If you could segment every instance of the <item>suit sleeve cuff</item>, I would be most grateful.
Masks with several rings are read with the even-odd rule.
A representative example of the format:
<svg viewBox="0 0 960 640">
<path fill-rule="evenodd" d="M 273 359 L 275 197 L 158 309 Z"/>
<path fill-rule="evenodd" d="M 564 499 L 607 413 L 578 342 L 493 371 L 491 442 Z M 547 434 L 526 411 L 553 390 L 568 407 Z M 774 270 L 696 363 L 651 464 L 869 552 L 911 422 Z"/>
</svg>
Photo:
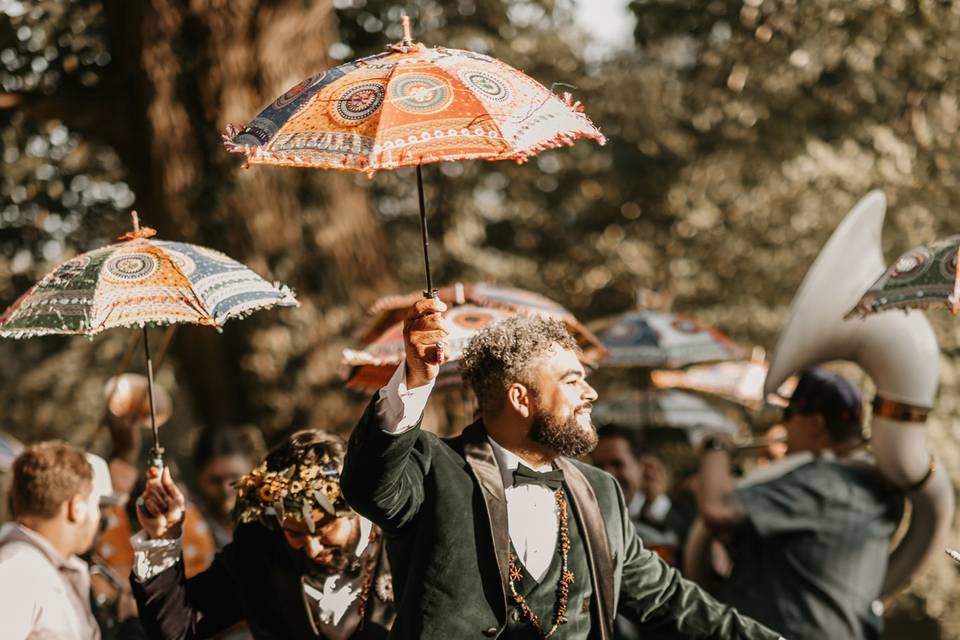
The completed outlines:
<svg viewBox="0 0 960 640">
<path fill-rule="evenodd" d="M 394 373 L 387 385 L 379 390 L 376 410 L 383 430 L 389 433 L 398 434 L 406 432 L 415 427 L 420 422 L 435 381 L 429 383 L 413 389 L 408 389 L 406 385 L 405 370 L 405 362 L 401 362 Z"/>
<path fill-rule="evenodd" d="M 130 538 L 134 553 L 133 574 L 139 582 L 146 582 L 174 566 L 181 559 L 183 538 L 182 532 L 177 538 L 169 538 L 151 539 L 143 529 Z"/>
</svg>

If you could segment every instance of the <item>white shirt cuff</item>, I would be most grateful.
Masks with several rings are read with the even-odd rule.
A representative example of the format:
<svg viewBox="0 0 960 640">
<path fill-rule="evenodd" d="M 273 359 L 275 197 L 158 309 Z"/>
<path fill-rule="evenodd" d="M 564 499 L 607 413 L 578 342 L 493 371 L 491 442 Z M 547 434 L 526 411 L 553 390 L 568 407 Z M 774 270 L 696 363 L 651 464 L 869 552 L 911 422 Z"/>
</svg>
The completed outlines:
<svg viewBox="0 0 960 640">
<path fill-rule="evenodd" d="M 149 538 L 145 530 L 141 530 L 130 538 L 134 553 L 133 572 L 138 581 L 145 582 L 174 566 L 181 558 L 182 550 L 183 534 L 176 538 L 167 538 L 153 539 Z"/>
<path fill-rule="evenodd" d="M 435 384 L 435 380 L 414 389 L 408 389 L 406 385 L 405 370 L 405 362 L 401 361 L 387 385 L 380 389 L 376 409 L 378 415 L 384 431 L 395 434 L 401 434 L 413 428 L 420 422 L 430 394 Z"/>
</svg>

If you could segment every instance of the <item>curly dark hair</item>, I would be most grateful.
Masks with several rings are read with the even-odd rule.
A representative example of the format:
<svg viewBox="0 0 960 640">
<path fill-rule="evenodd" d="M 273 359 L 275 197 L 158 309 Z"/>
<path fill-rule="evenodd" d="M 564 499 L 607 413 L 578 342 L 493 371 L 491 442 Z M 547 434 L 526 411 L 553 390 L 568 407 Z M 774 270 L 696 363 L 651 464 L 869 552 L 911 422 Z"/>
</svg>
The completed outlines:
<svg viewBox="0 0 960 640">
<path fill-rule="evenodd" d="M 336 462 L 338 469 L 342 470 L 345 453 L 345 442 L 337 436 L 318 429 L 305 429 L 294 433 L 272 449 L 264 459 L 268 470 L 277 471 L 285 469 L 294 464 L 301 464 L 309 458 L 311 453 L 317 458 L 322 458 L 324 453 Z"/>
<path fill-rule="evenodd" d="M 579 347 L 562 321 L 534 316 L 516 315 L 486 327 L 471 339 L 461 355 L 459 366 L 463 380 L 474 390 L 482 412 L 496 413 L 501 410 L 505 400 L 504 393 L 511 383 L 532 384 L 529 375 L 530 367 L 541 356 L 555 347 L 572 350 L 579 353 Z"/>
</svg>

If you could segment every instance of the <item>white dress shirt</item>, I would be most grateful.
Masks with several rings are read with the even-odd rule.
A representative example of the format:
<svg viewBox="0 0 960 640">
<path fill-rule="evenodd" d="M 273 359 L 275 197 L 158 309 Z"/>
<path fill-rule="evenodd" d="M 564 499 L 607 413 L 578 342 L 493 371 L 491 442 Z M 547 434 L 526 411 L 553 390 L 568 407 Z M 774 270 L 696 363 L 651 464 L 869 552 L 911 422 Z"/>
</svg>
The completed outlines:
<svg viewBox="0 0 960 640">
<path fill-rule="evenodd" d="M 519 560 L 538 583 L 548 570 L 556 549 L 559 525 L 558 511 L 553 491 L 544 486 L 527 484 L 514 487 L 513 472 L 523 460 L 488 436 L 501 476 L 507 502 L 509 535 Z M 401 363 L 387 385 L 380 390 L 377 411 L 386 432 L 398 434 L 415 427 L 423 414 L 433 383 L 411 390 L 407 389 L 405 381 L 405 363 Z M 536 467 L 523 463 L 535 471 L 541 472 L 551 470 L 551 465 Z"/>
<path fill-rule="evenodd" d="M 513 473 L 521 462 L 535 471 L 543 472 L 552 470 L 551 464 L 533 467 L 488 436 L 501 474 L 507 502 L 509 536 L 519 559 L 532 577 L 539 583 L 549 568 L 556 549 L 559 527 L 558 509 L 553 491 L 545 486 L 532 484 L 514 486 Z"/>
<path fill-rule="evenodd" d="M 90 598 L 90 578 L 87 564 L 74 555 L 66 559 L 40 534 L 18 523 L 8 523 L 0 529 L 0 636 L 5 640 L 97 640 L 101 637 L 99 627 L 91 609 Z"/>
<path fill-rule="evenodd" d="M 656 496 L 647 511 L 647 515 L 651 522 L 658 524 L 662 523 L 668 514 L 672 505 L 670 498 L 664 494 Z M 646 505 L 646 500 L 642 492 L 637 492 L 628 505 L 628 512 L 631 519 L 636 520 L 640 519 L 643 510 Z"/>
<path fill-rule="evenodd" d="M 642 493 L 638 491 L 628 505 L 628 514 L 641 540 L 645 546 L 678 545 L 680 541 L 676 533 L 664 526 L 664 522 L 670 510 L 672 503 L 668 496 L 662 494 L 658 495 L 643 514 L 646 501 Z"/>
</svg>

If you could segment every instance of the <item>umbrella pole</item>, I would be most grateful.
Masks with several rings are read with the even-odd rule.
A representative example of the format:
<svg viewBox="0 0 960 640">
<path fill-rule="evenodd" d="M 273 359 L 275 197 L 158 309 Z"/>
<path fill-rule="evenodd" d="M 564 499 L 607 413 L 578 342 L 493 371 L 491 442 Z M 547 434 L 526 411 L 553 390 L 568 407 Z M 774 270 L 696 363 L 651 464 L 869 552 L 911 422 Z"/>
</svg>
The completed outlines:
<svg viewBox="0 0 960 640">
<path fill-rule="evenodd" d="M 156 417 L 154 394 L 154 379 L 153 368 L 149 344 L 147 326 L 142 327 L 143 335 L 143 340 L 146 362 L 148 382 L 148 392 L 152 431 L 154 443 L 151 452 L 151 465 L 162 471 L 163 467 L 162 455 L 164 451 L 159 442 L 159 436 Z"/>
<path fill-rule="evenodd" d="M 429 255 L 429 241 L 426 218 L 426 214 L 421 165 L 419 163 L 416 168 L 420 217 L 423 250 L 426 279 L 426 289 L 424 292 L 424 297 L 429 298 L 433 298 L 437 296 L 437 291 L 433 288 Z"/>
</svg>

